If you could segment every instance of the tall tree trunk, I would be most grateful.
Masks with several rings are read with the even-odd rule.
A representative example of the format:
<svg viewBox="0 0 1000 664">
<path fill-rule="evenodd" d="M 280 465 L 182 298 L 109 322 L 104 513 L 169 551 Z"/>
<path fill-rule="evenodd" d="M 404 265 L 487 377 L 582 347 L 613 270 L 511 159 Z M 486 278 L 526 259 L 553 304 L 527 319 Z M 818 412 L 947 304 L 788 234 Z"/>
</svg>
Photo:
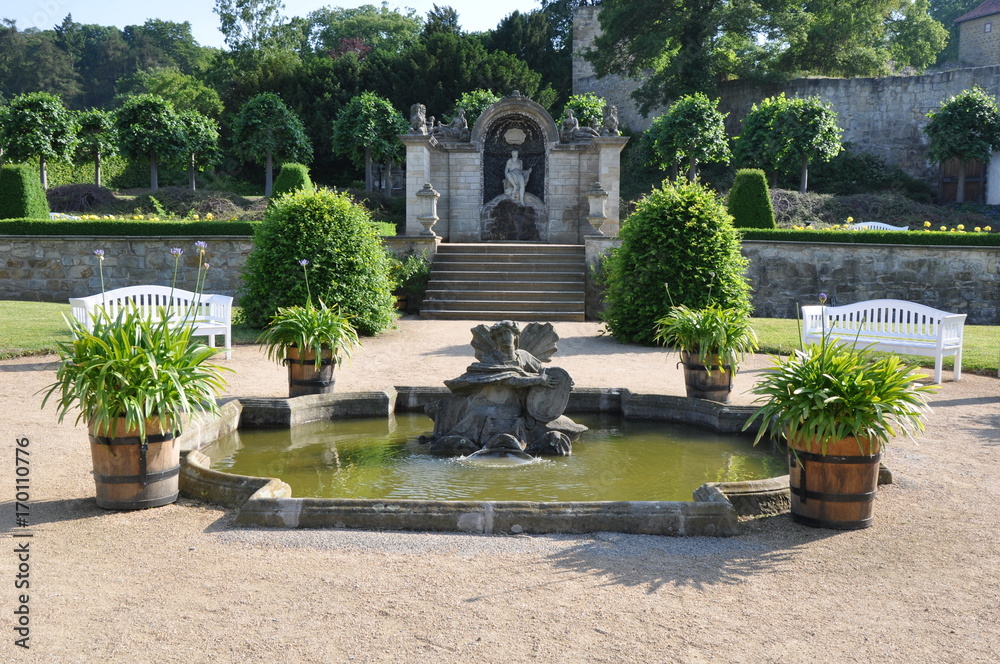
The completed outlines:
<svg viewBox="0 0 1000 664">
<path fill-rule="evenodd" d="M 771 188 L 776 190 L 778 182 L 778 172 L 776 168 L 771 175 Z"/>
<path fill-rule="evenodd" d="M 671 167 L 669 175 L 669 178 L 672 183 L 676 182 L 679 176 L 679 167 L 675 162 Z"/>
<path fill-rule="evenodd" d="M 0 147 L 0 168 L 2 168 L 4 164 L 4 151 L 2 147 Z"/>
<path fill-rule="evenodd" d="M 270 197 L 272 192 L 273 182 L 273 157 L 272 150 L 269 148 L 267 152 L 266 161 L 265 186 L 265 191 L 264 193 L 265 197 Z"/>
<path fill-rule="evenodd" d="M 799 192 L 802 194 L 806 193 L 808 182 L 808 156 L 803 155 L 801 159 L 801 165 L 800 188 Z"/>
<path fill-rule="evenodd" d="M 44 155 L 40 155 L 40 179 L 43 190 L 48 190 L 47 181 L 47 165 L 46 160 Z"/>
<path fill-rule="evenodd" d="M 194 152 L 190 155 L 189 168 L 189 186 L 192 191 L 196 191 L 196 181 L 195 177 L 196 173 L 195 156 Z"/>
<path fill-rule="evenodd" d="M 689 181 L 693 182 L 697 177 L 697 158 L 691 155 L 689 162 L 688 174 L 687 176 Z"/>
<path fill-rule="evenodd" d="M 960 161 L 958 175 L 956 198 L 956 203 L 963 203 L 965 199 L 966 166 L 965 160 L 964 159 Z"/>
<path fill-rule="evenodd" d="M 96 148 L 95 153 L 95 183 L 98 187 L 102 185 L 102 163 L 100 150 Z"/>
<path fill-rule="evenodd" d="M 393 185 L 392 175 L 393 171 L 393 162 L 391 157 L 386 157 L 385 184 L 385 192 L 388 196 L 392 197 Z"/>
<path fill-rule="evenodd" d="M 374 188 L 374 182 L 373 171 L 370 147 L 366 146 L 365 149 L 365 184 L 367 192 L 372 192 Z"/>
<path fill-rule="evenodd" d="M 150 152 L 150 187 L 153 192 L 158 191 L 158 167 L 157 154 L 154 152 Z"/>
</svg>

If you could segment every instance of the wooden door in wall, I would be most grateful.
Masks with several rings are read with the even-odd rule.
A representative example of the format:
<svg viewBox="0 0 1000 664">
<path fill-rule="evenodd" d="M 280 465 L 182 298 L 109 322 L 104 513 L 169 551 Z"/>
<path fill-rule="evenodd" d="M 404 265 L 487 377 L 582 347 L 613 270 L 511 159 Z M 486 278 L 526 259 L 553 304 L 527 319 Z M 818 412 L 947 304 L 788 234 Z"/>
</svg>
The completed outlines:
<svg viewBox="0 0 1000 664">
<path fill-rule="evenodd" d="M 985 201 L 986 181 L 986 172 L 985 165 L 979 160 L 970 160 L 965 165 L 965 191 L 964 202 L 981 203 Z M 938 192 L 938 204 L 953 203 L 957 201 L 958 180 L 961 163 L 958 159 L 951 159 L 941 164 Z"/>
</svg>

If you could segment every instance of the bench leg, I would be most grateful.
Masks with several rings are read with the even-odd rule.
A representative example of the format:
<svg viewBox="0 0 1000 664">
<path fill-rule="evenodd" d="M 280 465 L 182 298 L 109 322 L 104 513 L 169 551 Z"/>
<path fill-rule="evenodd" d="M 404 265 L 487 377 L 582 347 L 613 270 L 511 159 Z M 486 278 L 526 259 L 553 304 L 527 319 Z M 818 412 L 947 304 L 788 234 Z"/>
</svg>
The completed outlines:
<svg viewBox="0 0 1000 664">
<path fill-rule="evenodd" d="M 225 355 L 225 359 L 229 360 L 232 356 L 231 329 L 227 326 L 225 336 L 225 346 L 226 350 Z"/>
<path fill-rule="evenodd" d="M 934 382 L 939 385 L 942 383 L 943 356 L 939 355 L 935 359 Z"/>
<path fill-rule="evenodd" d="M 954 357 L 954 369 L 953 378 L 956 382 L 961 380 L 961 370 L 962 354 L 962 350 L 963 349 L 959 348 L 956 353 Z"/>
</svg>

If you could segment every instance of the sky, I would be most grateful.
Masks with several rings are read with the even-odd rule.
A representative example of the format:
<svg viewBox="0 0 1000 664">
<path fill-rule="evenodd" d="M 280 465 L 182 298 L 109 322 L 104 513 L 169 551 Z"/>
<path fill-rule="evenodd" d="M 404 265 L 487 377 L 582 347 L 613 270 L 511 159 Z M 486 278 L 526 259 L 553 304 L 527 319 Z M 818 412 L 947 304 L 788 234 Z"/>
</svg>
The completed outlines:
<svg viewBox="0 0 1000 664">
<path fill-rule="evenodd" d="M 61 22 L 67 14 L 72 14 L 73 21 L 83 24 L 114 25 L 120 28 L 130 25 L 140 25 L 152 18 L 176 22 L 191 22 L 194 39 L 204 46 L 224 47 L 224 40 L 219 28 L 218 16 L 213 12 L 215 0 L 154 0 L 123 2 L 119 0 L 25 0 L 5 2 L 0 10 L 0 18 L 15 19 L 19 31 L 33 27 L 41 30 L 50 29 Z M 540 7 L 540 0 L 503 0 L 490 2 L 482 0 L 437 0 L 438 7 L 449 5 L 457 11 L 462 29 L 471 32 L 492 29 L 506 16 L 516 10 L 526 12 Z M 299 16 L 303 17 L 313 10 L 328 6 L 337 7 L 355 7 L 367 4 L 380 5 L 382 0 L 344 0 L 329 2 L 321 0 L 284 0 L 285 6 L 283 13 L 286 17 Z M 388 0 L 389 7 L 396 9 L 413 8 L 423 17 L 434 4 L 433 0 Z"/>
</svg>

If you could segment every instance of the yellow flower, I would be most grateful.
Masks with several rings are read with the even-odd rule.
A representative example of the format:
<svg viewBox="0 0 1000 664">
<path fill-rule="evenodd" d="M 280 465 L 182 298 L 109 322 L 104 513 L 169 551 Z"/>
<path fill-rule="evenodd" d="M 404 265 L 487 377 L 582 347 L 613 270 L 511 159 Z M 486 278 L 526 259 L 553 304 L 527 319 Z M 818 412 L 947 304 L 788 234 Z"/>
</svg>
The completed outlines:
<svg viewBox="0 0 1000 664">
<path fill-rule="evenodd" d="M 926 228 L 930 228 L 931 226 L 931 222 L 929 221 L 924 221 L 924 227 Z"/>
<path fill-rule="evenodd" d="M 214 215 L 212 213 L 208 213 L 205 215 L 205 219 L 210 221 L 214 219 Z"/>
<path fill-rule="evenodd" d="M 992 230 L 991 226 L 985 226 L 984 229 L 987 232 L 991 232 Z"/>
<path fill-rule="evenodd" d="M 965 228 L 966 227 L 962 224 L 960 224 L 956 227 L 959 231 L 963 231 Z"/>
<path fill-rule="evenodd" d="M 940 226 L 939 230 L 941 231 L 945 231 L 947 230 L 946 226 Z"/>
<path fill-rule="evenodd" d="M 974 228 L 974 232 L 978 232 L 977 233 L 982 231 L 981 227 L 978 227 L 978 226 Z"/>
<path fill-rule="evenodd" d="M 196 221 L 200 220 L 200 215 L 196 214 L 195 214 L 191 216 L 192 221 L 193 220 Z"/>
<path fill-rule="evenodd" d="M 847 223 L 849 224 L 854 222 L 854 220 L 852 216 L 848 216 L 846 220 Z"/>
</svg>

